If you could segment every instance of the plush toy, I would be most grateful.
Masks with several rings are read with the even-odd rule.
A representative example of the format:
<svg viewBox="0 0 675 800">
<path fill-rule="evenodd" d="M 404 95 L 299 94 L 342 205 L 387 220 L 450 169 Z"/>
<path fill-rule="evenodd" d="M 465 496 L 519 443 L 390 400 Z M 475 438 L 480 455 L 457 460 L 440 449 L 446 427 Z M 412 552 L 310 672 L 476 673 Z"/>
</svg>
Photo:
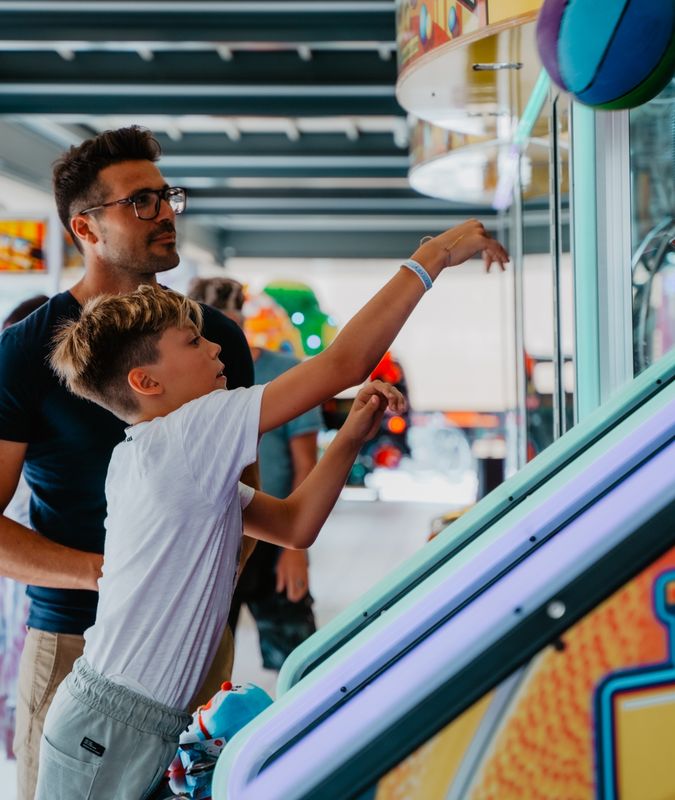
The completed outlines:
<svg viewBox="0 0 675 800">
<path fill-rule="evenodd" d="M 226 681 L 207 704 L 194 711 L 192 723 L 180 737 L 178 751 L 169 768 L 169 785 L 174 794 L 198 800 L 211 797 L 211 784 L 216 761 L 228 741 L 245 725 L 273 702 L 266 692 L 253 684 L 235 685 Z"/>
<path fill-rule="evenodd" d="M 660 92 L 672 78 L 675 65 L 675 5 L 672 0 L 544 0 L 537 21 L 537 45 L 542 62 L 554 82 L 584 104 L 606 110 L 629 109 L 646 102 Z"/>
</svg>

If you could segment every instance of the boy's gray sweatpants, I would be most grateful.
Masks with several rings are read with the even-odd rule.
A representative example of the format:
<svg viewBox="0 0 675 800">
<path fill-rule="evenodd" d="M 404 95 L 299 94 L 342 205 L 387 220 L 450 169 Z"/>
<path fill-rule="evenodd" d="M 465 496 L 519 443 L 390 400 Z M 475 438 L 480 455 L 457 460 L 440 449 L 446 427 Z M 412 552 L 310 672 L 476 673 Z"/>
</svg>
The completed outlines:
<svg viewBox="0 0 675 800">
<path fill-rule="evenodd" d="M 143 800 L 153 792 L 176 753 L 179 735 L 191 723 L 192 716 L 182 711 L 160 704 L 106 678 L 93 670 L 83 656 L 75 662 L 73 670 L 60 685 L 47 714 L 41 743 L 36 800 Z"/>
</svg>

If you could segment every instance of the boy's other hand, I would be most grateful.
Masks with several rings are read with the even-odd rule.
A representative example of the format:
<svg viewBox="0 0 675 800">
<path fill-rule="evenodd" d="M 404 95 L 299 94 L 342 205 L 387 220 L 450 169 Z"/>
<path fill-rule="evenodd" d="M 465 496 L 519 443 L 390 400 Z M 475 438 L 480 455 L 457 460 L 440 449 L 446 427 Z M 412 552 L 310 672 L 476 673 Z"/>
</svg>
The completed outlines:
<svg viewBox="0 0 675 800">
<path fill-rule="evenodd" d="M 369 383 L 360 389 L 353 403 L 349 414 L 341 429 L 342 434 L 360 442 L 366 441 L 374 437 L 379 430 L 386 409 L 396 414 L 404 413 L 407 407 L 406 399 L 393 385 L 377 380 Z"/>
<path fill-rule="evenodd" d="M 309 576 L 307 555 L 305 551 L 283 549 L 279 556 L 276 567 L 276 593 L 286 592 L 289 602 L 298 602 L 309 592 Z"/>
<path fill-rule="evenodd" d="M 489 272 L 493 263 L 498 263 L 501 270 L 505 271 L 505 264 L 510 260 L 509 255 L 505 248 L 486 231 L 482 223 L 477 220 L 472 219 L 423 242 L 417 250 L 413 253 L 412 258 L 429 270 L 435 272 L 447 267 L 459 265 L 478 253 L 482 253 L 487 272 Z"/>
</svg>

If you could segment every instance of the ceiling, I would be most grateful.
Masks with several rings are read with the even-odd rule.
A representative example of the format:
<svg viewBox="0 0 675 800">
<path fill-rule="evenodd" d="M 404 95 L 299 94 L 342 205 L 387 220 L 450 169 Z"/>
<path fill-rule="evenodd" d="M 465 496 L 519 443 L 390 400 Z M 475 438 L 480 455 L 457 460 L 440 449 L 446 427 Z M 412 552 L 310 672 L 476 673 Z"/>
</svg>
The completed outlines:
<svg viewBox="0 0 675 800">
<path fill-rule="evenodd" d="M 52 162 L 64 148 L 107 128 L 136 123 L 152 128 L 164 149 L 160 167 L 170 183 L 189 189 L 187 228 L 189 236 L 222 259 L 229 256 L 286 257 L 396 257 L 409 252 L 422 235 L 441 230 L 469 214 L 498 221 L 492 210 L 468 207 L 419 195 L 408 186 L 408 121 L 396 100 L 395 3 L 391 0 L 323 0 L 225 2 L 221 0 L 96 0 L 0 0 L 0 172 L 48 190 Z"/>
</svg>

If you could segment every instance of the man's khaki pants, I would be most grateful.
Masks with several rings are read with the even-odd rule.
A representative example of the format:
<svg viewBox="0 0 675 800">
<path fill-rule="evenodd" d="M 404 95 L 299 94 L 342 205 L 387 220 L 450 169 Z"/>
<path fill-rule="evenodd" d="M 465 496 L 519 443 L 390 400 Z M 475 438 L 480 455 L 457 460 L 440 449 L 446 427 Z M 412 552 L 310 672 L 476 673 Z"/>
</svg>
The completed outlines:
<svg viewBox="0 0 675 800">
<path fill-rule="evenodd" d="M 75 660 L 82 654 L 84 643 L 83 636 L 71 634 L 57 634 L 29 628 L 20 662 L 14 745 L 17 762 L 17 800 L 34 800 L 39 762 L 39 748 L 46 714 L 58 686 L 71 671 Z M 206 703 L 220 688 L 222 682 L 230 679 L 233 661 L 233 638 L 228 626 L 224 635 L 209 672 L 201 688 L 188 708 L 192 712 L 197 705 Z"/>
<path fill-rule="evenodd" d="M 29 628 L 19 666 L 19 678 L 17 692 L 16 728 L 14 746 L 17 762 L 17 800 L 33 800 L 35 793 L 39 760 L 39 746 L 46 714 L 58 686 L 71 670 L 74 662 L 83 652 L 84 640 L 81 635 L 69 634 L 57 634 Z"/>
</svg>

